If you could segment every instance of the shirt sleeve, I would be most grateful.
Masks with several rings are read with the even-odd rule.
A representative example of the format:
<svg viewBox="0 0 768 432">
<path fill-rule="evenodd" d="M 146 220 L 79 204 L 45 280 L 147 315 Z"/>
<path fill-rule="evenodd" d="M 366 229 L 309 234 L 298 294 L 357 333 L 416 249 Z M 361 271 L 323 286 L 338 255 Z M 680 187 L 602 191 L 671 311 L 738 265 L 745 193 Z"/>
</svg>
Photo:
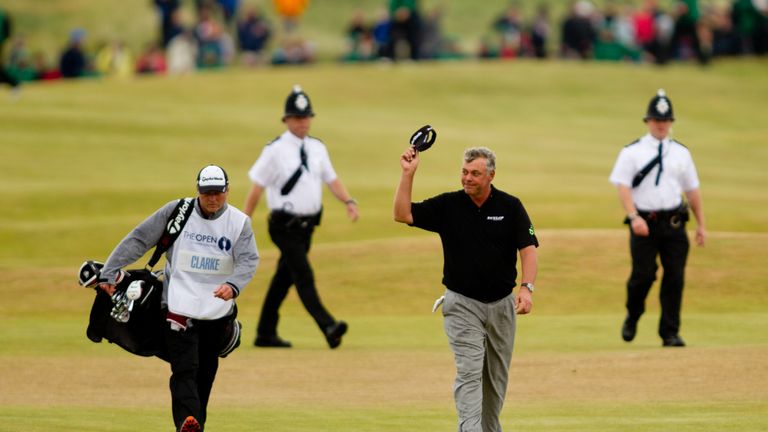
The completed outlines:
<svg viewBox="0 0 768 432">
<path fill-rule="evenodd" d="M 419 202 L 411 203 L 411 211 L 413 219 L 411 226 L 434 232 L 440 232 L 443 225 L 442 215 L 444 215 L 446 197 L 444 194 Z"/>
<path fill-rule="evenodd" d="M 514 231 L 514 236 L 517 249 L 522 249 L 531 245 L 538 247 L 539 243 L 531 220 L 521 201 L 517 200 L 515 203 L 514 211 L 516 215 L 513 219 L 515 222 Z"/>
<path fill-rule="evenodd" d="M 691 156 L 690 152 L 686 152 L 687 158 L 685 170 L 682 174 L 680 181 L 682 189 L 687 192 L 700 188 L 700 183 L 696 168 Z"/>
<path fill-rule="evenodd" d="M 101 272 L 101 277 L 105 279 L 110 283 L 114 283 L 116 279 L 118 271 L 122 268 L 135 262 L 156 245 L 163 233 L 168 219 L 178 203 L 178 199 L 168 203 L 156 211 L 131 231 L 115 248 L 110 255 Z"/>
<path fill-rule="evenodd" d="M 322 149 L 323 155 L 322 159 L 321 172 L 321 180 L 327 184 L 332 182 L 337 179 L 337 175 L 330 159 L 330 157 L 325 146 L 323 146 Z"/>
<path fill-rule="evenodd" d="M 248 175 L 251 182 L 260 186 L 265 187 L 275 183 L 276 179 L 276 172 L 274 164 L 271 162 L 272 152 L 269 146 L 266 146 L 262 151 L 259 157 L 249 171 Z"/>
<path fill-rule="evenodd" d="M 630 158 L 628 152 L 625 147 L 619 154 L 609 178 L 609 181 L 616 186 L 621 185 L 631 187 L 635 172 Z"/>
</svg>

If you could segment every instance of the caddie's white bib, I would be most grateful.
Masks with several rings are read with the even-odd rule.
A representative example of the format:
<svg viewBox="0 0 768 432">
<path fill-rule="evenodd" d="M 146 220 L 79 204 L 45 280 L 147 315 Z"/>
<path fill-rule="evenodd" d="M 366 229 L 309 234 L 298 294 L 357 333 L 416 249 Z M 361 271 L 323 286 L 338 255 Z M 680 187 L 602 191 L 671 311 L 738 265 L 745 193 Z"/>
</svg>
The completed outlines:
<svg viewBox="0 0 768 432">
<path fill-rule="evenodd" d="M 233 300 L 227 301 L 214 297 L 213 292 L 220 285 L 225 282 L 234 269 L 233 245 L 240 235 L 246 220 L 246 215 L 229 205 L 227 210 L 216 220 L 205 220 L 197 212 L 193 213 L 174 245 L 168 289 L 168 307 L 171 312 L 196 319 L 217 319 L 229 314 L 233 307 Z"/>
</svg>

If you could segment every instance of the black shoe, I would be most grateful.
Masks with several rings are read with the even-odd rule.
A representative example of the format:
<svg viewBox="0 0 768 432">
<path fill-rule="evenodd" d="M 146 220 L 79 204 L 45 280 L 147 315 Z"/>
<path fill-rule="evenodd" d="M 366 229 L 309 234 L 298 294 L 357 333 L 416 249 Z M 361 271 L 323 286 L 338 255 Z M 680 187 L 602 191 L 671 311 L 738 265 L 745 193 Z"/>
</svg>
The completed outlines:
<svg viewBox="0 0 768 432">
<path fill-rule="evenodd" d="M 324 331 L 327 342 L 331 349 L 335 349 L 340 345 L 342 340 L 342 336 L 347 332 L 348 326 L 346 322 L 342 321 L 338 321 L 333 324 L 327 327 Z"/>
<path fill-rule="evenodd" d="M 621 332 L 623 340 L 628 342 L 632 341 L 635 337 L 637 329 L 637 321 L 630 319 L 628 316 L 624 321 Z"/>
<path fill-rule="evenodd" d="M 665 338 L 663 340 L 663 346 L 666 347 L 682 347 L 686 346 L 685 342 L 684 341 L 679 335 L 676 335 L 671 337 Z"/>
<path fill-rule="evenodd" d="M 285 348 L 289 348 L 293 345 L 288 341 L 283 339 L 276 335 L 272 336 L 257 336 L 254 345 L 258 347 L 268 347 Z"/>
</svg>

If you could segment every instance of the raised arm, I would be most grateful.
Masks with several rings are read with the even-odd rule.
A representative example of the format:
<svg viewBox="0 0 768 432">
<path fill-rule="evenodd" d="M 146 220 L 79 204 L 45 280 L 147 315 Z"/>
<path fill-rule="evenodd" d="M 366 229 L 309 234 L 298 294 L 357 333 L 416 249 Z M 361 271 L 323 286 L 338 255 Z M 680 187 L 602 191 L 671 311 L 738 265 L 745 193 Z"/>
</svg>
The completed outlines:
<svg viewBox="0 0 768 432">
<path fill-rule="evenodd" d="M 410 146 L 400 155 L 400 164 L 402 169 L 401 178 L 396 193 L 394 203 L 394 221 L 409 224 L 413 224 L 413 217 L 411 211 L 413 179 L 419 163 L 418 152 Z"/>
</svg>

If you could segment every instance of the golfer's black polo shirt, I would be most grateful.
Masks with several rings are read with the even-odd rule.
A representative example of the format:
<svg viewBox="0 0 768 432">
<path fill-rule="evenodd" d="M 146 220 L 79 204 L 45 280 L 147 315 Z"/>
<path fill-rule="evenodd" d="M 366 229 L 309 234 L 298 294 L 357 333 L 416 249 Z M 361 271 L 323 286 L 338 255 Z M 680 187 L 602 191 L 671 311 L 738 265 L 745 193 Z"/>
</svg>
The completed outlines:
<svg viewBox="0 0 768 432">
<path fill-rule="evenodd" d="M 528 215 L 519 199 L 493 187 L 490 196 L 479 208 L 463 190 L 442 194 L 418 203 L 412 203 L 413 226 L 438 233 L 442 241 L 444 257 L 443 283 L 448 289 L 474 299 L 487 303 L 496 301 L 509 295 L 516 284 L 516 263 L 518 250 L 531 245 L 538 247 L 538 242 Z"/>
</svg>

